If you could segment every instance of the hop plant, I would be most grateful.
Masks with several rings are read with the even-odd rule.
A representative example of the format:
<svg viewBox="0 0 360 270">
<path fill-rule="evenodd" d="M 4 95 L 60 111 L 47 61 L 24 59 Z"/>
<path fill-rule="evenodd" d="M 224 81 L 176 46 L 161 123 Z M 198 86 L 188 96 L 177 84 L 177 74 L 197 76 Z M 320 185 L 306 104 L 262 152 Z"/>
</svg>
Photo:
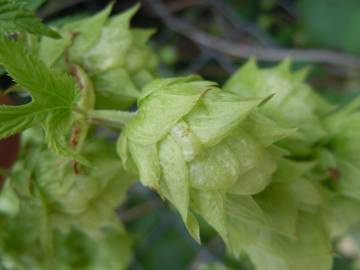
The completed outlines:
<svg viewBox="0 0 360 270">
<path fill-rule="evenodd" d="M 259 96 L 274 95 L 271 100 L 260 109 L 262 113 L 286 127 L 295 128 L 299 131 L 294 133 L 291 141 L 296 141 L 292 146 L 289 139 L 286 148 L 292 148 L 293 153 L 297 152 L 298 155 L 306 155 L 310 150 L 312 144 L 328 134 L 320 118 L 334 108 L 316 94 L 304 81 L 307 71 L 307 67 L 295 72 L 291 71 L 291 62 L 289 59 L 276 66 L 271 68 L 261 69 L 257 67 L 255 60 L 251 60 L 228 79 L 224 86 L 224 90 L 235 94 L 239 96 L 251 98 Z"/>
<path fill-rule="evenodd" d="M 231 77 L 225 85 L 224 89 L 239 96 L 250 97 L 267 94 L 274 93 L 274 97 L 260 109 L 267 116 L 289 126 L 297 127 L 297 131 L 279 144 L 289 151 L 289 155 L 293 160 L 300 159 L 312 162 L 313 166 L 308 172 L 315 183 L 320 184 L 324 192 L 325 201 L 330 204 L 334 214 L 338 217 L 339 209 L 355 209 L 359 202 L 359 181 L 360 163 L 358 157 L 359 146 L 356 139 L 360 135 L 358 126 L 359 120 L 359 99 L 355 100 L 346 106 L 337 109 L 316 94 L 304 81 L 305 69 L 293 73 L 290 68 L 291 63 L 288 59 L 274 68 L 261 69 L 257 67 L 255 61 L 251 60 Z M 342 220 L 342 226 L 338 226 L 335 217 L 333 220 L 336 228 L 342 227 L 347 228 L 353 221 L 358 219 L 358 215 L 350 214 L 337 220 Z"/>
<path fill-rule="evenodd" d="M 234 74 L 221 90 L 215 83 L 194 76 L 153 80 L 156 75 L 156 57 L 146 44 L 153 31 L 140 29 L 130 29 L 129 24 L 138 7 L 110 18 L 111 5 L 91 18 L 64 20 L 51 29 L 42 24 L 26 6 L 18 6 L 14 1 L 4 0 L 0 12 L 2 33 L 17 33 L 15 40 L 0 35 L 0 62 L 16 84 L 15 89 L 27 91 L 33 100 L 26 105 L 0 107 L 0 139 L 22 131 L 22 155 L 10 171 L 0 171 L 7 178 L 0 194 L 0 268 L 13 269 L 125 269 L 130 259 L 130 241 L 114 210 L 123 200 L 127 190 L 137 174 L 141 182 L 155 191 L 176 208 L 193 238 L 200 242 L 200 220 L 204 220 L 215 229 L 233 255 L 247 254 L 257 269 L 278 270 L 330 270 L 332 262 L 331 240 L 342 234 L 359 219 L 360 196 L 359 123 L 359 99 L 342 108 L 336 108 L 319 97 L 304 81 L 307 69 L 291 72 L 289 59 L 274 68 L 260 69 L 252 59 Z M 91 126 L 100 123 L 122 130 L 116 149 L 122 161 L 122 167 L 114 150 L 115 142 L 101 137 Z M 110 109 L 127 109 L 137 100 L 138 111 L 133 112 Z M 38 133 L 34 126 L 42 126 L 45 136 Z M 38 41 L 36 37 L 25 33 L 47 35 Z M 221 264 L 203 267 L 223 268 Z M 32 21 L 31 25 L 24 25 L 22 21 Z M 49 150 L 42 145 L 46 140 Z"/>
<path fill-rule="evenodd" d="M 253 251 L 257 243 L 273 245 L 282 245 L 281 241 L 299 247 L 297 257 L 302 250 L 304 258 L 309 245 L 300 241 L 293 241 L 298 230 L 298 222 L 312 223 L 311 218 L 307 214 L 300 211 L 301 196 L 296 197 L 296 185 L 307 184 L 306 180 L 299 184 L 289 180 L 282 181 L 280 172 L 278 178 L 273 178 L 279 160 L 283 159 L 284 151 L 273 143 L 291 134 L 294 130 L 283 128 L 259 112 L 267 98 L 240 98 L 233 94 L 220 90 L 214 83 L 201 80 L 196 77 L 179 78 L 156 80 L 147 85 L 138 101 L 139 110 L 136 115 L 127 125 L 118 142 L 118 151 L 126 169 L 137 171 L 143 184 L 152 188 L 174 205 L 180 213 L 189 231 L 196 240 L 200 241 L 198 224 L 192 213 L 198 214 L 217 230 L 231 250 L 238 254 L 244 250 L 250 254 L 259 254 Z M 327 254 L 326 260 L 330 263 L 330 253 L 321 222 L 318 227 L 311 228 L 322 233 L 325 245 L 315 248 L 320 253 Z M 281 247 L 276 255 L 281 258 L 292 257 Z M 310 166 L 296 168 L 300 175 Z M 306 238 L 307 231 L 299 233 Z M 264 251 L 272 254 L 270 247 Z M 262 245 L 260 251 L 264 252 Z"/>
<path fill-rule="evenodd" d="M 118 161 L 112 146 L 109 142 L 102 140 L 87 145 L 83 153 L 96 170 L 86 167 L 79 168 L 79 172 L 75 172 L 71 163 L 65 159 L 56 155 L 44 148 L 41 142 L 41 135 L 36 128 L 23 133 L 23 155 L 32 157 L 36 160 L 24 159 L 17 162 L 0 195 L 0 238 L 2 244 L 0 248 L 2 256 L 0 265 L 5 268 L 28 269 L 75 269 L 80 265 L 89 269 L 111 269 L 116 270 L 125 269 L 131 257 L 130 240 L 123 227 L 117 218 L 114 210 L 124 199 L 126 191 L 133 178 L 117 166 Z"/>
<path fill-rule="evenodd" d="M 155 77 L 157 65 L 157 58 L 151 49 L 146 44 L 148 40 L 153 33 L 153 30 L 137 29 L 130 29 L 130 21 L 140 6 L 136 6 L 118 15 L 109 18 L 112 7 L 110 4 L 107 8 L 92 17 L 66 22 L 57 30 L 62 35 L 62 39 L 54 39 L 43 37 L 38 46 L 38 55 L 48 66 L 67 71 L 71 65 L 76 64 L 82 67 L 92 80 L 96 94 L 96 107 L 102 109 L 125 109 L 131 106 L 140 94 L 140 91 L 144 85 Z"/>
<path fill-rule="evenodd" d="M 359 108 L 359 99 L 355 100 L 346 106 L 335 111 L 324 119 L 325 125 L 329 131 L 329 135 L 326 141 L 321 146 L 319 156 L 323 158 L 322 166 L 333 180 L 334 184 L 332 187 L 338 192 L 348 197 L 360 200 L 360 185 L 358 180 L 360 175 L 360 162 L 359 155 L 360 145 L 357 139 L 360 134 L 359 124 L 360 119 Z"/>
<path fill-rule="evenodd" d="M 334 111 L 322 119 L 328 132 L 327 138 L 320 143 L 316 148 L 316 153 L 319 160 L 317 168 L 318 176 L 323 184 L 327 189 L 327 198 L 324 215 L 326 221 L 332 236 L 338 237 L 347 232 L 350 226 L 356 224 L 360 218 L 358 210 L 360 206 L 359 185 L 360 167 L 359 156 L 360 146 L 358 142 L 360 117 L 359 112 L 359 97 L 347 105 Z"/>
<path fill-rule="evenodd" d="M 242 97 L 254 98 L 258 96 L 274 93 L 274 97 L 260 108 L 261 113 L 287 127 L 297 127 L 297 131 L 276 144 L 282 147 L 288 152 L 285 157 L 278 160 L 277 170 L 272 177 L 272 182 L 286 184 L 292 190 L 290 197 L 283 200 L 283 204 L 295 199 L 299 213 L 297 218 L 298 222 L 302 219 L 303 213 L 317 213 L 323 217 L 315 222 L 314 216 L 311 219 L 313 224 L 307 228 L 321 232 L 324 238 L 309 237 L 313 232 L 307 231 L 309 239 L 318 245 L 317 250 L 322 246 L 322 263 L 313 261 L 307 267 L 311 269 L 316 265 L 316 269 L 329 269 L 331 264 L 329 258 L 330 238 L 342 235 L 352 225 L 360 219 L 357 210 L 360 205 L 358 194 L 358 177 L 359 165 L 356 153 L 358 149 L 355 138 L 359 136 L 356 126 L 358 121 L 358 100 L 344 108 L 334 111 L 334 107 L 318 96 L 304 81 L 305 69 L 294 73 L 290 69 L 290 64 L 288 60 L 273 68 L 259 69 L 253 59 L 233 75 L 225 85 L 224 90 Z M 273 261 L 269 256 L 258 256 L 258 254 L 276 253 L 277 248 L 272 243 L 261 240 L 262 244 L 256 249 L 248 251 L 258 269 L 271 269 L 269 263 Z M 284 267 L 275 264 L 274 269 L 295 269 L 301 263 L 296 259 L 308 253 L 300 250 L 292 258 L 287 251 L 281 250 L 282 258 L 286 258 Z M 304 236 L 302 230 L 306 227 L 302 224 L 303 228 L 298 228 L 296 234 L 299 239 Z M 310 253 L 303 257 L 310 262 Z M 271 188 L 263 193 L 270 192 Z M 312 250 L 307 246 L 308 251 Z"/>
</svg>

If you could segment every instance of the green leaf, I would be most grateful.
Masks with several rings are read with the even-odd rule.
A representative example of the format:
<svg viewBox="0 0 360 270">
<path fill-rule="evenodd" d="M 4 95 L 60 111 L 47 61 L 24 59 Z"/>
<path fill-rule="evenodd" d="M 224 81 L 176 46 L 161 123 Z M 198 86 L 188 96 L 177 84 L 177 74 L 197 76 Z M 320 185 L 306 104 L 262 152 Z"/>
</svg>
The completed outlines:
<svg viewBox="0 0 360 270">
<path fill-rule="evenodd" d="M 24 5 L 25 8 L 31 11 L 35 11 L 36 10 L 48 0 L 13 0 L 13 2 L 15 2 Z"/>
<path fill-rule="evenodd" d="M 38 18 L 27 8 L 32 8 L 36 7 L 31 5 L 27 6 L 25 5 L 24 1 L 0 0 L 0 34 L 9 34 L 19 32 L 28 32 L 34 34 L 38 34 L 48 36 L 54 38 L 60 38 L 60 35 L 58 33 L 44 25 L 39 18 Z"/>
<path fill-rule="evenodd" d="M 9 74 L 18 84 L 29 92 L 32 97 L 32 101 L 27 104 L 19 106 L 0 106 L 0 121 L 2 124 L 0 128 L 0 138 L 4 138 L 36 125 L 40 125 L 44 128 L 48 145 L 55 152 L 67 156 L 75 156 L 67 145 L 66 138 L 66 134 L 72 122 L 72 110 L 79 98 L 79 91 L 75 81 L 70 76 L 47 68 L 42 62 L 26 51 L 26 50 L 20 43 L 0 37 L 0 63 L 3 64 Z"/>
</svg>

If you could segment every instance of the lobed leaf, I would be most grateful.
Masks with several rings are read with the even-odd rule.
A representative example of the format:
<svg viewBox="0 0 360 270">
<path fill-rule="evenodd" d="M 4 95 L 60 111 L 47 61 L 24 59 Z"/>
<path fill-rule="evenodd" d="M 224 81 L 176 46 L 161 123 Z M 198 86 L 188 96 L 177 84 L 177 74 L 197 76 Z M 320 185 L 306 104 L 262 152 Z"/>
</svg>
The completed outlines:
<svg viewBox="0 0 360 270">
<path fill-rule="evenodd" d="M 26 32 L 34 34 L 44 35 L 53 38 L 60 38 L 60 35 L 56 32 L 43 24 L 40 19 L 35 16 L 31 10 L 35 9 L 40 3 L 27 3 L 27 1 L 19 0 L 0 0 L 0 33 L 5 35 L 20 32 Z"/>
<path fill-rule="evenodd" d="M 4 138 L 20 132 L 35 125 L 40 125 L 44 128 L 46 136 L 46 140 L 50 148 L 55 152 L 63 155 L 75 157 L 67 145 L 66 136 L 72 122 L 72 110 L 79 98 L 79 91 L 74 79 L 67 75 L 48 68 L 39 60 L 29 53 L 19 42 L 13 41 L 0 36 L 0 62 L 6 69 L 8 73 L 22 88 L 27 90 L 32 97 L 32 101 L 27 104 L 19 106 L 0 106 L 0 138 Z"/>
</svg>

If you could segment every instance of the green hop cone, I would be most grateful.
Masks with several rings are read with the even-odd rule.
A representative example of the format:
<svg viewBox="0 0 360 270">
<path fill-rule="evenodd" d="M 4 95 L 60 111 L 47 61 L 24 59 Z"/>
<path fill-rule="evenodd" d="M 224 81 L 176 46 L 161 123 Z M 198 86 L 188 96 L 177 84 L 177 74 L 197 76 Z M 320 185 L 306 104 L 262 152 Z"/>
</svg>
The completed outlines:
<svg viewBox="0 0 360 270">
<path fill-rule="evenodd" d="M 355 199 L 360 200 L 360 184 L 359 180 L 360 174 L 360 158 L 359 154 L 360 148 L 360 144 L 359 140 L 360 136 L 360 99 L 358 98 L 346 106 L 337 110 L 325 118 L 324 119 L 325 124 L 330 133 L 328 139 L 322 146 L 322 158 L 326 152 L 328 158 L 324 161 L 323 168 L 333 180 L 335 190 L 348 197 Z"/>
<path fill-rule="evenodd" d="M 62 35 L 62 39 L 56 40 L 44 37 L 40 43 L 38 52 L 39 56 L 48 66 L 52 66 L 67 71 L 68 67 L 74 64 L 81 66 L 89 76 L 93 82 L 96 95 L 96 108 L 105 109 L 127 109 L 135 102 L 143 86 L 154 78 L 156 74 L 157 63 L 157 59 L 154 53 L 146 44 L 154 30 L 136 29 L 130 29 L 130 21 L 132 17 L 138 9 L 138 5 L 123 13 L 109 18 L 112 6 L 110 5 L 94 16 L 65 23 L 58 31 Z"/>
<path fill-rule="evenodd" d="M 322 119 L 327 129 L 329 134 L 326 140 L 318 146 L 317 152 L 319 161 L 318 164 L 318 170 L 322 181 L 327 188 L 328 195 L 328 199 L 324 208 L 324 216 L 329 227 L 329 230 L 334 237 L 340 236 L 347 232 L 351 226 L 358 223 L 360 219 L 359 209 L 360 205 L 360 186 L 359 182 L 360 174 L 360 157 L 359 159 L 360 145 L 359 141 L 360 135 L 360 114 L 359 110 L 360 99 L 357 98 L 345 106 L 340 108 Z"/>
<path fill-rule="evenodd" d="M 136 115 L 127 125 L 118 142 L 118 152 L 122 159 L 125 169 L 138 172 L 142 183 L 154 189 L 163 197 L 169 200 L 179 211 L 189 231 L 195 239 L 199 240 L 199 230 L 197 220 L 193 217 L 194 212 L 198 213 L 216 229 L 227 243 L 229 243 L 228 234 L 222 226 L 225 221 L 225 208 L 226 201 L 244 202 L 244 206 L 236 214 L 253 217 L 258 221 L 263 218 L 261 210 L 251 196 L 264 190 L 271 183 L 271 176 L 275 171 L 277 158 L 281 156 L 280 152 L 272 143 L 288 135 L 291 130 L 281 128 L 277 124 L 256 112 L 258 108 L 266 98 L 245 99 L 223 91 L 212 82 L 204 81 L 194 76 L 188 77 L 156 80 L 147 85 L 138 101 L 139 110 Z"/>
<path fill-rule="evenodd" d="M 320 118 L 334 108 L 314 92 L 304 81 L 307 72 L 307 68 L 294 72 L 290 70 L 291 60 L 286 60 L 277 66 L 270 68 L 259 69 L 253 59 L 242 67 L 225 83 L 224 90 L 235 94 L 241 97 L 252 98 L 270 95 L 274 95 L 260 110 L 263 114 L 285 127 L 292 128 L 296 128 L 297 132 L 293 133 L 291 137 L 282 142 L 282 146 L 294 154 L 301 156 L 311 155 L 312 147 L 313 143 L 326 136 L 327 132 Z"/>
<path fill-rule="evenodd" d="M 1 242 L 0 249 L 2 256 L 0 266 L 18 269 L 38 269 L 42 270 L 53 269 L 106 269 L 113 270 L 126 269 L 131 259 L 131 241 L 116 215 L 115 210 L 124 199 L 127 190 L 134 178 L 122 170 L 118 165 L 118 160 L 112 144 L 105 140 L 98 139 L 85 146 L 82 153 L 90 163 L 90 167 L 77 165 L 53 154 L 42 145 L 41 135 L 37 129 L 30 129 L 23 133 L 23 151 L 21 155 L 34 157 L 32 159 L 22 158 L 18 161 L 6 182 L 6 186 L 0 194 L 0 238 Z"/>
</svg>

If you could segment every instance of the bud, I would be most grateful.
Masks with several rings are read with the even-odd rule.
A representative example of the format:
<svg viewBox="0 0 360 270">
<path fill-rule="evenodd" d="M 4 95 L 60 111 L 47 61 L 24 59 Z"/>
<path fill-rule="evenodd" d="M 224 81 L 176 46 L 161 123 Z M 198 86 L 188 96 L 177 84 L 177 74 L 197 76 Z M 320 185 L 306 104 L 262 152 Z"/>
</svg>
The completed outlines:
<svg viewBox="0 0 360 270">
<path fill-rule="evenodd" d="M 74 64 L 78 65 L 84 69 L 93 82 L 96 95 L 96 108 L 103 109 L 125 109 L 129 108 L 140 94 L 140 89 L 147 83 L 153 79 L 156 73 L 157 63 L 157 59 L 154 53 L 146 44 L 148 40 L 154 31 L 142 29 L 130 29 L 130 21 L 132 17 L 137 11 L 139 6 L 136 6 L 123 13 L 109 18 L 112 7 L 111 3 L 106 9 L 91 17 L 68 22 L 61 26 L 58 30 L 62 35 L 62 39 L 57 40 L 43 37 L 39 46 L 39 56 L 47 65 L 66 70 Z"/>
</svg>

